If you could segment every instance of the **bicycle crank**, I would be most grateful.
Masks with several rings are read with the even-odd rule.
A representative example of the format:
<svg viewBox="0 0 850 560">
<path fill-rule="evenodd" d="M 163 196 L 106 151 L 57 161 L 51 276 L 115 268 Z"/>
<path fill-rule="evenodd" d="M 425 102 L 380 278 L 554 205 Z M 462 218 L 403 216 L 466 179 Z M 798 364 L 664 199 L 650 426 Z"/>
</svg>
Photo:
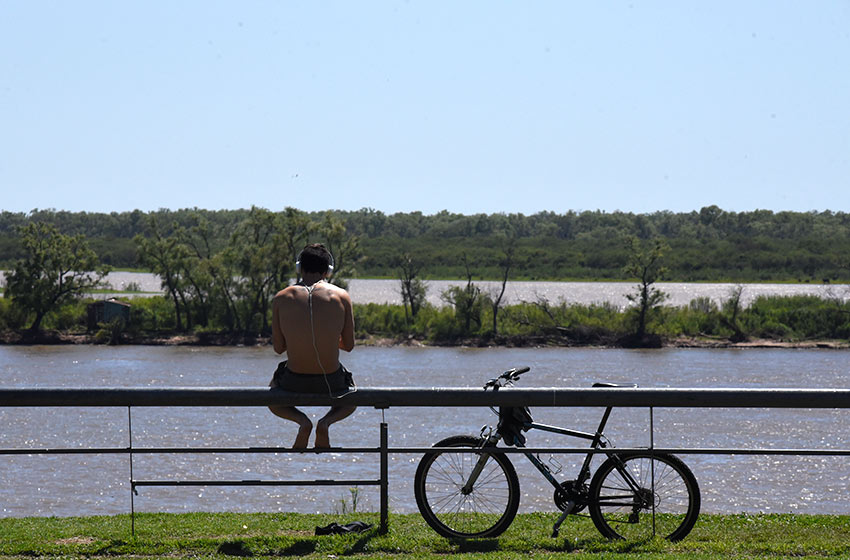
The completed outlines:
<svg viewBox="0 0 850 560">
<path fill-rule="evenodd" d="M 572 503 L 572 510 L 569 512 L 574 514 L 584 510 L 587 504 L 589 491 L 587 485 L 574 480 L 561 483 L 559 487 L 555 489 L 553 500 L 555 504 L 561 511 L 565 511 L 570 503 Z"/>
</svg>

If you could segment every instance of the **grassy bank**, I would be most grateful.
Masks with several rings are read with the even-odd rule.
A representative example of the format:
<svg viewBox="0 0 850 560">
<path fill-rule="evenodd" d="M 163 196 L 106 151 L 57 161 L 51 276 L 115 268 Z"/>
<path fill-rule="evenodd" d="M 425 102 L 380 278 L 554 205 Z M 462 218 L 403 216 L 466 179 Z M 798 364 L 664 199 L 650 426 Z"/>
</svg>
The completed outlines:
<svg viewBox="0 0 850 560">
<path fill-rule="evenodd" d="M 635 308 L 623 309 L 610 304 L 577 304 L 540 302 L 515 304 L 498 308 L 498 328 L 494 329 L 494 310 L 482 300 L 472 309 L 424 305 L 415 316 L 399 304 L 354 304 L 356 336 L 360 342 L 461 346 L 590 346 L 623 347 L 695 346 L 712 347 L 757 342 L 761 345 L 846 346 L 850 336 L 850 301 L 803 295 L 797 296 L 761 296 L 746 308 L 730 303 L 719 306 L 708 298 L 698 298 L 682 307 L 660 306 L 648 314 L 647 333 L 642 339 L 634 340 L 636 313 Z M 0 298 L 0 343 L 50 344 L 57 343 L 245 345 L 267 344 L 270 316 L 262 329 L 259 315 L 254 329 L 240 330 L 211 322 L 205 326 L 184 324 L 178 329 L 174 305 L 164 297 L 134 298 L 127 323 L 115 320 L 88 330 L 86 300 L 69 304 L 44 319 L 42 332 L 34 333 L 27 329 L 28 319 L 7 300 Z"/>
<path fill-rule="evenodd" d="M 770 515 L 702 515 L 690 536 L 678 544 L 657 540 L 641 542 L 609 542 L 598 535 L 589 519 L 572 517 L 562 529 L 561 537 L 555 539 L 548 537 L 555 514 L 520 514 L 507 532 L 497 539 L 452 543 L 430 530 L 419 515 L 391 515 L 389 534 L 380 536 L 374 528 L 362 534 L 335 536 L 314 536 L 315 526 L 361 520 L 377 525 L 377 513 L 357 513 L 347 516 L 288 514 L 222 514 L 141 514 L 136 516 L 136 537 L 130 536 L 130 518 L 125 516 L 70 518 L 0 518 L 0 556 L 29 558 L 62 556 L 91 557 L 121 556 L 183 558 L 208 557 L 301 557 L 323 559 L 345 556 L 358 557 L 428 558 L 456 554 L 495 559 L 532 556 L 539 558 L 567 555 L 571 558 L 764 558 L 805 556 L 843 558 L 850 556 L 850 516 Z"/>
</svg>

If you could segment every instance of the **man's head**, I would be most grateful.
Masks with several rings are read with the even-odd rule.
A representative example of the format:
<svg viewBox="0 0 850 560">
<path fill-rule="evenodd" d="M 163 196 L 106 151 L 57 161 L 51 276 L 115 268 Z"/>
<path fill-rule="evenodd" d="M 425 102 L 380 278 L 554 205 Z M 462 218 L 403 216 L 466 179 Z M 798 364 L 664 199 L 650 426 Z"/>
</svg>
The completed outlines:
<svg viewBox="0 0 850 560">
<path fill-rule="evenodd" d="M 300 274 L 310 273 L 327 274 L 331 274 L 333 270 L 333 266 L 334 262 L 331 253 L 321 244 L 316 243 L 308 245 L 302 250 L 296 263 L 296 267 Z"/>
</svg>

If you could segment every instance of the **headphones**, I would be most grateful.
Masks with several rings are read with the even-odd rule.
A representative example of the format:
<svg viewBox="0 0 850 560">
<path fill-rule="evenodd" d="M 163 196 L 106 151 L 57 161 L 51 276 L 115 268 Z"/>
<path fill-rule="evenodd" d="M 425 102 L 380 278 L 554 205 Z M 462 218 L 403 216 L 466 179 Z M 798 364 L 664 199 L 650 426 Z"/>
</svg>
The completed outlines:
<svg viewBox="0 0 850 560">
<path fill-rule="evenodd" d="M 328 266 L 327 272 L 328 276 L 332 275 L 334 270 L 334 260 L 333 256 L 330 252 L 326 250 L 330 258 L 330 262 Z M 295 266 L 296 274 L 300 276 L 301 274 L 301 257 L 303 253 L 303 249 L 299 254 L 296 261 Z"/>
</svg>

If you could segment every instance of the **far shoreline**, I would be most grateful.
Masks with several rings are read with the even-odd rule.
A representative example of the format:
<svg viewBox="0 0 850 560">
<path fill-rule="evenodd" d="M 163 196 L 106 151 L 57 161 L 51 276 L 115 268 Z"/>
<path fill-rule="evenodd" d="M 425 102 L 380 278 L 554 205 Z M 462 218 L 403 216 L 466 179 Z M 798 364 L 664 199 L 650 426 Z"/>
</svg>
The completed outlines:
<svg viewBox="0 0 850 560">
<path fill-rule="evenodd" d="M 659 344 L 639 346 L 630 346 L 616 341 L 587 343 L 541 336 L 528 336 L 485 338 L 467 338 L 440 342 L 426 341 L 414 338 L 368 336 L 356 339 L 356 345 L 364 347 L 425 347 L 444 348 L 448 347 L 467 348 L 548 348 L 651 349 L 687 348 L 700 349 L 809 349 L 842 350 L 850 349 L 850 340 L 821 340 L 787 341 L 768 339 L 752 339 L 740 342 L 704 337 L 679 337 L 670 339 L 658 338 Z M 271 337 L 204 333 L 198 334 L 122 335 L 119 341 L 106 341 L 91 333 L 66 333 L 55 331 L 46 331 L 34 334 L 27 331 L 5 331 L 0 334 L 0 346 L 68 345 L 117 346 L 185 346 L 208 347 L 256 347 L 271 346 Z"/>
</svg>

